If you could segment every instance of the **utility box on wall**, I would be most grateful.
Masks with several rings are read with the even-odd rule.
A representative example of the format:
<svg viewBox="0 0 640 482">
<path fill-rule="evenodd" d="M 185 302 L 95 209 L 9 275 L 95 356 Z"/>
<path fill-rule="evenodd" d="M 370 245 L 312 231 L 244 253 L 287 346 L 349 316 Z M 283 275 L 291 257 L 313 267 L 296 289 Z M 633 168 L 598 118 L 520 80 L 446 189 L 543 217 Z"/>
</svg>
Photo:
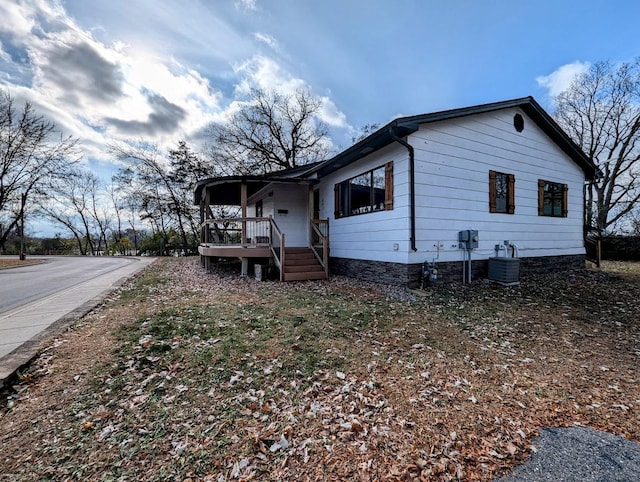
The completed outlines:
<svg viewBox="0 0 640 482">
<path fill-rule="evenodd" d="M 478 231 L 476 230 L 464 230 L 459 232 L 459 241 L 462 249 L 474 249 L 478 248 L 478 244 L 479 240 Z"/>
</svg>

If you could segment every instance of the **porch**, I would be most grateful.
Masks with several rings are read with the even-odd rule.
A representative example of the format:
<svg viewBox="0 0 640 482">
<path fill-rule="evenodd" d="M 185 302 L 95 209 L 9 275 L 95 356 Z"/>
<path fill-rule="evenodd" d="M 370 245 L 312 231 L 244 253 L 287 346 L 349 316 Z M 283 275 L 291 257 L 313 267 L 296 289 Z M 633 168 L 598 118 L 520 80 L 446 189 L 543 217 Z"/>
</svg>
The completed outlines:
<svg viewBox="0 0 640 482">
<path fill-rule="evenodd" d="M 316 219 L 317 207 L 312 182 L 283 177 L 277 176 L 239 176 L 206 179 L 198 184 L 195 195 L 195 202 L 200 205 L 201 217 L 201 243 L 198 249 L 204 266 L 209 269 L 214 258 L 239 258 L 242 262 L 241 275 L 248 276 L 250 261 L 262 265 L 268 264 L 278 271 L 280 281 L 319 279 L 328 278 L 329 242 L 329 221 Z M 240 216 L 222 217 L 213 215 L 221 212 L 221 205 L 228 211 L 233 206 Z M 250 209 L 255 216 L 247 216 Z"/>
<path fill-rule="evenodd" d="M 239 218 L 218 218 L 205 220 L 202 225 L 202 241 L 198 249 L 205 262 L 205 267 L 210 268 L 211 257 L 229 257 L 238 258 L 242 260 L 241 276 L 248 276 L 249 259 L 254 258 L 271 261 L 278 270 L 280 281 L 326 279 L 328 275 L 329 241 L 328 220 L 312 220 L 309 225 L 309 237 L 311 241 L 308 247 L 286 246 L 286 234 L 281 231 L 272 217 L 241 217 Z"/>
</svg>

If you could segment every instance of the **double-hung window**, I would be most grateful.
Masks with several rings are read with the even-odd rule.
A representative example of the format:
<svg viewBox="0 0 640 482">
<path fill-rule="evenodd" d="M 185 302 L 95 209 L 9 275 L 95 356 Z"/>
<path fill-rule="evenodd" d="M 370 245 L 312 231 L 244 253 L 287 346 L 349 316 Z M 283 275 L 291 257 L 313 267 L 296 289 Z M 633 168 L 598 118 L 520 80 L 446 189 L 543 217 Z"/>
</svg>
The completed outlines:
<svg viewBox="0 0 640 482">
<path fill-rule="evenodd" d="M 567 184 L 556 183 L 544 180 L 538 180 L 538 213 L 540 216 L 563 217 L 567 217 L 568 213 L 568 188 Z"/>
<path fill-rule="evenodd" d="M 489 211 L 492 213 L 502 213 L 513 214 L 515 211 L 515 175 L 489 170 Z"/>
</svg>

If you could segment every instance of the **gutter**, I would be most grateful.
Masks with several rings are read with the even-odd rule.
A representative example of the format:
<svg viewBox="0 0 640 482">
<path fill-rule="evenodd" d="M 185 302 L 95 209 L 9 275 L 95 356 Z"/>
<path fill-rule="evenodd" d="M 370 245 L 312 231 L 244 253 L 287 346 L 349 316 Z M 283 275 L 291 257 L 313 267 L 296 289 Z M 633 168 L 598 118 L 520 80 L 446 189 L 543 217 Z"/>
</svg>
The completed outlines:
<svg viewBox="0 0 640 482">
<path fill-rule="evenodd" d="M 394 131 L 394 125 L 389 127 L 389 133 L 391 138 L 406 148 L 409 154 L 410 198 L 410 240 L 411 250 L 415 252 L 417 251 L 416 243 L 415 202 L 415 157 L 414 148 L 404 140 L 396 135 Z"/>
</svg>

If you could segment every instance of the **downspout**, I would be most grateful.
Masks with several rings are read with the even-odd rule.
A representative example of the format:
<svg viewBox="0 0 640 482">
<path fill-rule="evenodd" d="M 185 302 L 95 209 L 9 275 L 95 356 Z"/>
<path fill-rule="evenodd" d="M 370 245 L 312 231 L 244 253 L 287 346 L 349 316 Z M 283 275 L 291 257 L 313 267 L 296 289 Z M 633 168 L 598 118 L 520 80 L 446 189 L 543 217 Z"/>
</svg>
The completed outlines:
<svg viewBox="0 0 640 482">
<path fill-rule="evenodd" d="M 405 147 L 408 151 L 409 155 L 410 197 L 410 243 L 412 251 L 417 251 L 416 242 L 415 210 L 415 159 L 414 148 L 404 140 L 397 136 L 394 132 L 394 126 L 390 126 L 389 132 L 392 139 Z"/>
</svg>

